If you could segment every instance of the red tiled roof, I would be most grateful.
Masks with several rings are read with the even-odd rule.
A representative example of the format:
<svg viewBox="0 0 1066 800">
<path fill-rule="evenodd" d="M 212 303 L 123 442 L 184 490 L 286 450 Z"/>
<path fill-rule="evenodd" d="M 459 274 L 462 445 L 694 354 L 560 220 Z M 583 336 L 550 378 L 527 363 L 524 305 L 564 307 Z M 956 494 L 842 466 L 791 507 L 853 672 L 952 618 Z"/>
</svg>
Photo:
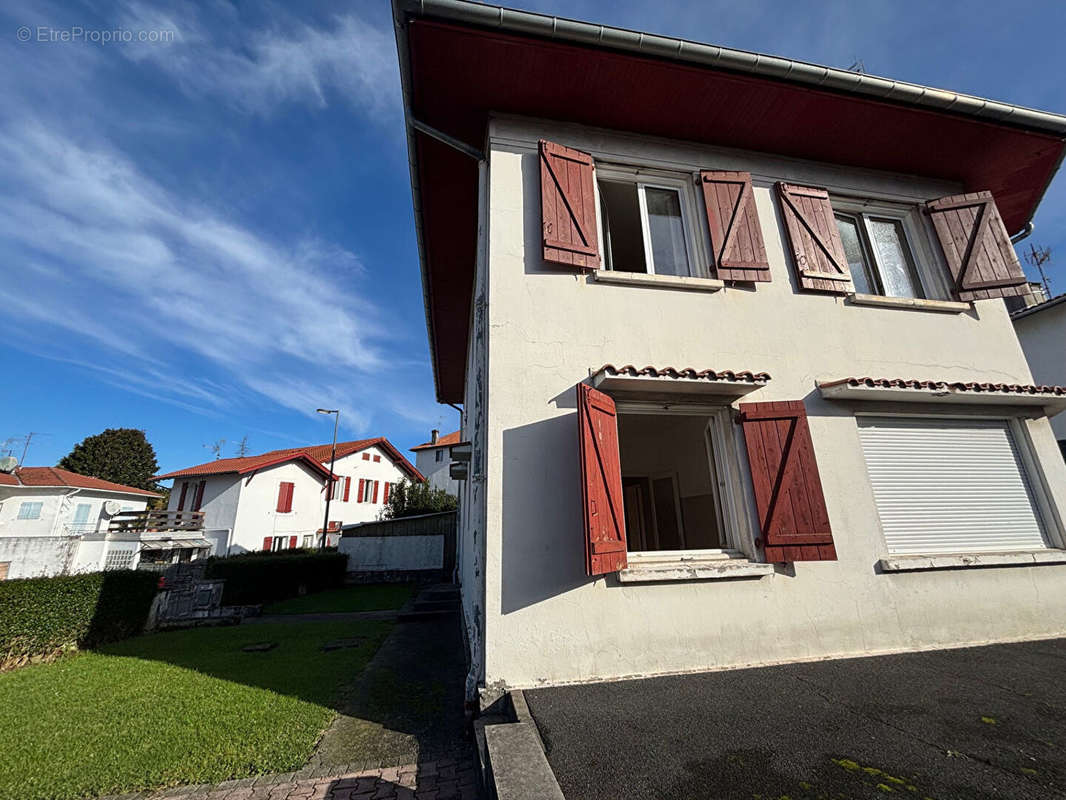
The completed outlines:
<svg viewBox="0 0 1066 800">
<path fill-rule="evenodd" d="M 271 451 L 260 455 L 241 458 L 218 459 L 188 468 L 156 476 L 159 479 L 232 473 L 244 474 L 259 469 L 293 460 L 304 460 L 320 469 L 322 464 L 328 463 L 331 457 L 332 443 L 298 448 L 293 448 Z M 341 442 L 336 444 L 336 457 L 340 458 L 373 446 L 382 448 L 399 468 L 415 480 L 425 480 L 424 476 L 383 436 L 369 439 Z M 328 475 L 328 469 L 323 471 Z"/>
<path fill-rule="evenodd" d="M 93 489 L 130 494 L 148 497 L 159 497 L 159 494 L 141 489 L 108 481 L 94 477 L 82 475 L 57 467 L 20 467 L 13 473 L 0 473 L 0 486 L 64 487 Z"/>
<path fill-rule="evenodd" d="M 766 372 L 754 373 L 750 371 L 734 371 L 730 370 L 718 371 L 708 369 L 699 370 L 689 367 L 676 368 L 669 366 L 659 368 L 648 366 L 637 368 L 632 365 L 617 367 L 611 364 L 606 364 L 597 371 L 608 375 L 622 375 L 634 377 L 646 376 L 651 377 L 663 377 L 715 381 L 726 381 L 759 383 L 769 381 L 772 377 Z"/>
<path fill-rule="evenodd" d="M 966 392 L 1038 395 L 1066 396 L 1066 386 L 1036 385 L 977 382 L 955 382 L 914 379 L 865 377 L 848 377 L 831 381 L 820 381 L 817 386 L 824 388 L 846 384 L 855 387 L 864 386 L 872 388 L 895 388 L 962 391 Z"/>
<path fill-rule="evenodd" d="M 412 451 L 431 449 L 460 443 L 460 435 L 461 431 L 457 431 L 438 437 L 437 443 L 431 442 L 426 442 L 411 448 Z"/>
</svg>

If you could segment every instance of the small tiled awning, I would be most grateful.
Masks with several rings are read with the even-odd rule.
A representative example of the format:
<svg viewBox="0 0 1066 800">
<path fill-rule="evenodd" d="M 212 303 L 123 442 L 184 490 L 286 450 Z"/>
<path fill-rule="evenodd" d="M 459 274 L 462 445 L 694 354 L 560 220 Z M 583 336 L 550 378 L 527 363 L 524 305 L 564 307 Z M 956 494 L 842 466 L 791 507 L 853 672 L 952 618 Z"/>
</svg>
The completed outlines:
<svg viewBox="0 0 1066 800">
<path fill-rule="evenodd" d="M 684 368 L 646 366 L 642 368 L 629 365 L 618 367 L 608 363 L 592 374 L 592 386 L 603 391 L 624 391 L 666 393 L 696 396 L 739 397 L 765 386 L 772 376 L 765 372 L 742 371 Z"/>
<path fill-rule="evenodd" d="M 160 550 L 185 549 L 207 549 L 212 547 L 212 543 L 208 540 L 204 538 L 172 538 L 170 539 L 162 539 L 142 540 L 141 545 L 143 550 L 153 551 Z"/>
<path fill-rule="evenodd" d="M 859 377 L 847 377 L 842 379 L 817 381 L 817 385 L 823 398 L 830 400 L 859 400 L 874 401 L 1001 405 L 1021 405 L 1042 407 L 1049 416 L 1066 409 L 1066 386 L 1056 386 L 978 382 L 942 381 L 896 378 Z"/>
</svg>

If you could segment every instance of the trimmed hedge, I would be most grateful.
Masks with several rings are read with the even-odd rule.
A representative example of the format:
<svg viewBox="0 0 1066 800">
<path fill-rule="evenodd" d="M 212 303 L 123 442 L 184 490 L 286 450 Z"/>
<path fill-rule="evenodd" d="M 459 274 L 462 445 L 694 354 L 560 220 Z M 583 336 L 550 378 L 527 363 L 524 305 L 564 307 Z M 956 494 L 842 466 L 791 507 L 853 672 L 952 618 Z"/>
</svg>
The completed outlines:
<svg viewBox="0 0 1066 800">
<path fill-rule="evenodd" d="M 347 569 L 347 556 L 334 550 L 318 551 L 291 550 L 279 553 L 257 552 L 208 560 L 206 578 L 225 579 L 222 604 L 229 605 L 264 604 L 300 595 L 343 586 Z"/>
<path fill-rule="evenodd" d="M 16 667 L 33 660 L 50 660 L 69 650 L 92 647 L 137 635 L 143 631 L 158 587 L 158 575 L 125 569 L 104 572 L 0 581 L 0 670 Z"/>
</svg>

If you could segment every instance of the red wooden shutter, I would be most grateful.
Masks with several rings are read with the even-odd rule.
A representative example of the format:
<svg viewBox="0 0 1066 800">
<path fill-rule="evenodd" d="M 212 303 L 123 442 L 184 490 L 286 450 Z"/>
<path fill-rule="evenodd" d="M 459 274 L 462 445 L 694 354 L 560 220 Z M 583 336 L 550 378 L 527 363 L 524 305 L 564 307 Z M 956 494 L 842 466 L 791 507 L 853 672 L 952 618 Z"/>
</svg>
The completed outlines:
<svg viewBox="0 0 1066 800">
<path fill-rule="evenodd" d="M 289 545 L 290 549 L 295 549 L 297 546 L 297 536 L 291 535 Z"/>
<path fill-rule="evenodd" d="M 202 480 L 197 483 L 193 497 L 191 511 L 199 511 L 201 508 L 206 484 L 206 480 Z"/>
<path fill-rule="evenodd" d="M 357 502 L 362 503 L 364 502 L 365 484 L 365 479 L 360 479 L 358 487 Z"/>
<path fill-rule="evenodd" d="M 541 139 L 539 144 L 540 158 L 543 254 L 544 261 L 585 269 L 596 269 L 599 265 L 595 194 L 596 190 L 593 158 L 588 154 Z"/>
<path fill-rule="evenodd" d="M 292 504 L 294 485 L 292 482 L 280 482 L 279 489 L 277 507 L 277 512 L 286 513 L 292 511 Z"/>
<path fill-rule="evenodd" d="M 803 401 L 773 402 L 740 404 L 741 419 L 759 516 L 762 542 L 768 561 L 793 561 L 836 560 L 835 549 Z"/>
<path fill-rule="evenodd" d="M 846 294 L 854 292 L 850 271 L 827 190 L 820 188 L 794 185 L 781 182 L 776 184 L 801 289 Z"/>
<path fill-rule="evenodd" d="M 270 551 L 272 543 L 272 537 L 264 537 L 263 544 L 263 551 Z"/>
<path fill-rule="evenodd" d="M 362 460 L 367 461 L 371 460 L 370 459 L 370 455 L 371 454 L 363 452 L 365 453 L 362 453 Z"/>
<path fill-rule="evenodd" d="M 380 462 L 380 455 L 374 455 L 372 460 L 376 463 Z"/>
<path fill-rule="evenodd" d="M 185 506 L 186 497 L 189 485 L 187 481 L 182 483 L 178 506 L 177 507 L 177 511 L 183 511 Z"/>
<path fill-rule="evenodd" d="M 378 502 L 379 481 L 375 480 L 373 483 L 373 497 L 371 502 L 375 504 Z"/>
<path fill-rule="evenodd" d="M 627 551 L 615 404 L 610 397 L 585 384 L 578 384 L 578 416 L 587 574 L 593 576 L 621 570 L 627 566 Z"/>
<path fill-rule="evenodd" d="M 388 504 L 389 501 L 391 485 L 390 482 L 385 482 L 384 486 L 383 499 L 383 504 Z"/>
<path fill-rule="evenodd" d="M 351 478 L 346 476 L 345 481 L 345 485 L 343 499 L 344 502 L 348 502 L 350 498 Z"/>
<path fill-rule="evenodd" d="M 927 207 L 953 279 L 955 296 L 962 301 L 1022 295 L 1029 293 L 1028 283 L 992 195 L 988 190 L 942 198 L 929 202 Z"/>
<path fill-rule="evenodd" d="M 727 171 L 702 171 L 700 175 L 714 260 L 713 268 L 721 280 L 768 282 L 772 279 L 755 204 L 750 173 Z"/>
</svg>

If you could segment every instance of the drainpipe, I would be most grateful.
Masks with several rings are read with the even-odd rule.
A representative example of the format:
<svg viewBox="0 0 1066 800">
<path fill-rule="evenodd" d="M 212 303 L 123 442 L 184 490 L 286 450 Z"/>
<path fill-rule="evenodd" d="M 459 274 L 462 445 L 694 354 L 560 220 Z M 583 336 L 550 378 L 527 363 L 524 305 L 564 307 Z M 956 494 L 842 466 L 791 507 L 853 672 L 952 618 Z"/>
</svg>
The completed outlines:
<svg viewBox="0 0 1066 800">
<path fill-rule="evenodd" d="M 1018 234 L 1017 233 L 1010 237 L 1011 244 L 1017 244 L 1031 235 L 1035 227 L 1033 222 L 1031 219 Z"/>
</svg>

